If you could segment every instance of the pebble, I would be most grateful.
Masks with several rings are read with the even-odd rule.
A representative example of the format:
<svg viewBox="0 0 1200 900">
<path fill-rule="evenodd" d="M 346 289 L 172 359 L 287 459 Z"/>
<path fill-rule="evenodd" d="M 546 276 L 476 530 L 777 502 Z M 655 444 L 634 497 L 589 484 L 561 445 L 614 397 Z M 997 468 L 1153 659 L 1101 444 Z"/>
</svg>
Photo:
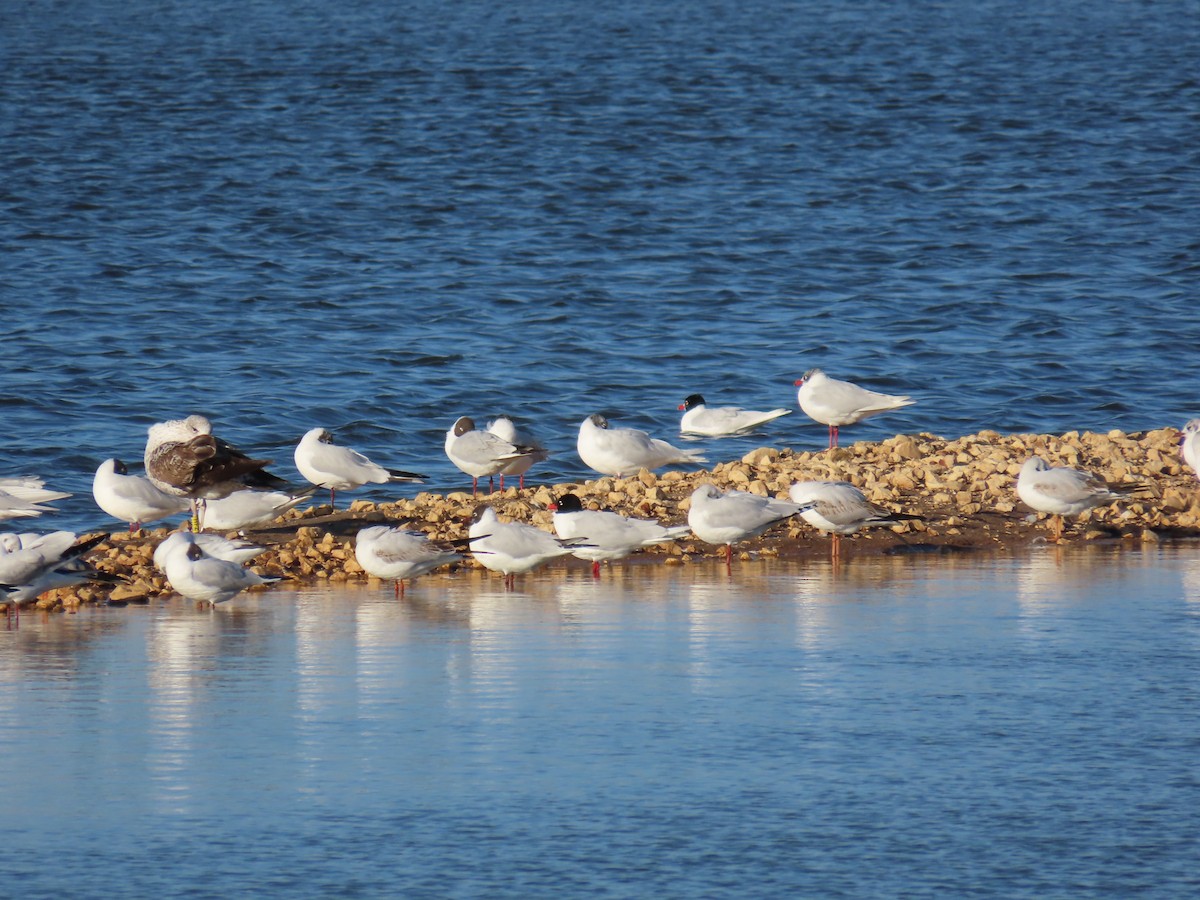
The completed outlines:
<svg viewBox="0 0 1200 900">
<path fill-rule="evenodd" d="M 954 547 L 1019 548 L 1046 540 L 1046 522 L 1028 511 L 1015 495 L 1015 479 L 1025 459 L 1036 453 L 1052 464 L 1085 468 L 1109 480 L 1144 484 L 1153 498 L 1099 508 L 1080 516 L 1064 541 L 1122 539 L 1151 543 L 1200 533 L 1200 481 L 1178 463 L 1180 433 L 1171 427 L 1136 433 L 1001 434 L 988 430 L 949 441 L 931 434 L 901 435 L 883 441 L 817 451 L 762 447 L 703 472 L 642 472 L 625 479 L 606 477 L 580 484 L 539 485 L 476 498 L 460 490 L 441 495 L 428 491 L 391 503 L 355 500 L 349 510 L 330 516 L 329 506 L 290 511 L 278 525 L 246 535 L 271 547 L 255 561 L 254 570 L 290 581 L 364 581 L 368 578 L 354 556 L 353 533 L 368 524 L 404 520 L 442 540 L 462 539 L 478 504 L 491 503 L 501 516 L 551 529 L 550 502 L 568 491 L 578 494 L 587 508 L 604 508 L 674 524 L 685 522 L 690 494 L 699 482 L 785 498 L 790 485 L 799 480 L 848 480 L 862 487 L 873 502 L 924 518 L 893 529 Z M 118 531 L 88 557 L 99 568 L 130 579 L 117 587 L 90 585 L 53 591 L 38 599 L 37 608 L 73 610 L 83 603 L 126 602 L 171 594 L 169 586 L 151 561 L 153 549 L 169 532 L 161 527 L 132 538 Z M 739 550 L 742 559 L 817 556 L 827 553 L 828 542 L 804 523 L 773 531 Z M 682 565 L 695 556 L 715 557 L 720 548 L 686 542 L 651 548 L 646 554 L 667 565 Z M 896 542 L 885 532 L 865 532 L 846 541 L 857 552 L 884 552 Z M 469 558 L 459 565 L 477 567 Z"/>
</svg>

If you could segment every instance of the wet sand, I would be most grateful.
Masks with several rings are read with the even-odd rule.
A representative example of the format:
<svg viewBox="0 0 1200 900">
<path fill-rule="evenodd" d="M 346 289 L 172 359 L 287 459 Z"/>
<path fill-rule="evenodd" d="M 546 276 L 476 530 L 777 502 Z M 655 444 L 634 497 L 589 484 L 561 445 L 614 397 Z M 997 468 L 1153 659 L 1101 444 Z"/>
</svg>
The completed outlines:
<svg viewBox="0 0 1200 900">
<path fill-rule="evenodd" d="M 840 561 L 877 554 L 1017 553 L 1052 538 L 1046 516 L 1036 516 L 1016 497 L 1015 480 L 1025 459 L 1036 454 L 1051 463 L 1089 470 L 1111 482 L 1141 487 L 1137 498 L 1094 509 L 1068 522 L 1063 543 L 1098 541 L 1156 542 L 1200 537 L 1200 482 L 1179 458 L 1180 431 L 1166 428 L 1147 432 L 1001 435 L 990 430 L 949 441 L 929 434 L 901 435 L 878 443 L 862 442 L 832 450 L 798 452 L 785 448 L 762 447 L 737 460 L 694 472 L 642 473 L 626 479 L 605 477 L 583 483 L 540 485 L 472 497 L 469 491 L 425 492 L 394 502 L 355 501 L 340 512 L 322 504 L 290 513 L 273 526 L 244 532 L 241 536 L 269 547 L 252 568 L 262 574 L 280 577 L 285 585 L 371 581 L 354 558 L 354 534 L 367 524 L 406 524 L 441 540 L 463 539 L 479 505 L 491 504 L 502 518 L 530 523 L 552 531 L 549 502 L 570 490 L 588 505 L 673 524 L 686 523 L 689 494 L 702 482 L 781 498 L 800 480 L 847 480 L 861 488 L 870 500 L 894 511 L 919 515 L 922 519 L 842 537 Z M 172 593 L 164 577 L 150 562 L 154 549 L 170 532 L 160 527 L 131 537 L 118 531 L 88 556 L 98 569 L 122 575 L 129 582 L 115 586 L 89 585 L 50 592 L 35 603 L 41 609 L 73 609 L 82 604 L 142 602 Z M 792 559 L 828 558 L 831 541 L 799 519 L 735 547 L 735 558 L 747 564 L 765 556 Z M 678 565 L 720 555 L 724 549 L 692 538 L 644 551 L 612 565 Z M 586 568 L 591 563 L 569 558 L 550 564 Z M 455 567 L 480 569 L 469 557 Z M 486 572 L 499 583 L 503 576 Z"/>
</svg>

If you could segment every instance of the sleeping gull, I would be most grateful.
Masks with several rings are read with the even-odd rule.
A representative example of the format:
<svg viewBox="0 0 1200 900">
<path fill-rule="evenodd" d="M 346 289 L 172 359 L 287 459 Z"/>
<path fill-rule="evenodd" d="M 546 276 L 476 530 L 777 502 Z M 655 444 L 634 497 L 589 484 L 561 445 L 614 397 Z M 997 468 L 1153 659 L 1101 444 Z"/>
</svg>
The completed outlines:
<svg viewBox="0 0 1200 900">
<path fill-rule="evenodd" d="M 167 552 L 159 565 L 171 586 L 176 592 L 189 599 L 216 605 L 230 599 L 248 588 L 275 583 L 280 578 L 261 576 L 237 563 L 210 555 L 198 540 L 202 535 L 178 532 L 182 539 Z"/>
<path fill-rule="evenodd" d="M 834 558 L 840 556 L 840 535 L 854 533 L 865 527 L 895 524 L 902 521 L 919 520 L 919 516 L 893 512 L 870 502 L 862 491 L 851 483 L 843 481 L 805 481 L 794 484 L 789 491 L 789 497 L 793 502 L 815 504 L 800 514 L 803 519 L 821 532 L 831 534 L 831 551 Z"/>
<path fill-rule="evenodd" d="M 831 378 L 824 374 L 822 370 L 814 368 L 805 373 L 803 377 L 794 383 L 799 387 L 797 396 L 800 408 L 812 419 L 829 427 L 829 448 L 838 447 L 839 426 L 854 424 L 869 416 L 910 405 L 916 402 L 907 396 L 889 395 L 868 390 L 852 383 Z"/>
<path fill-rule="evenodd" d="M 733 544 L 760 535 L 776 524 L 800 514 L 814 506 L 812 502 L 798 503 L 735 490 L 722 492 L 712 484 L 703 484 L 691 494 L 688 523 L 694 533 L 703 541 L 714 544 L 724 544 L 727 568 L 731 566 Z"/>
<path fill-rule="evenodd" d="M 1117 485 L 1109 484 L 1093 473 L 1065 467 L 1052 467 L 1039 457 L 1032 457 L 1024 463 L 1018 478 L 1016 488 L 1021 500 L 1036 511 L 1050 513 L 1055 519 L 1055 540 L 1061 540 L 1064 527 L 1063 516 L 1078 515 L 1092 508 L 1127 498 L 1129 494 L 1143 489 L 1142 485 Z"/>
<path fill-rule="evenodd" d="M 515 446 L 528 447 L 533 451 L 510 461 L 499 473 L 500 479 L 500 490 L 504 491 L 504 476 L 515 475 L 519 477 L 519 489 L 524 490 L 524 475 L 534 463 L 545 459 L 550 455 L 537 441 L 518 431 L 513 421 L 508 417 L 503 415 L 488 424 L 487 431 Z"/>
<path fill-rule="evenodd" d="M 93 496 L 97 506 L 104 512 L 116 519 L 128 523 L 129 534 L 133 534 L 141 529 L 143 524 L 153 522 L 186 511 L 189 504 L 182 498 L 165 492 L 144 476 L 131 475 L 125 463 L 115 458 L 108 458 L 97 468 L 93 481 Z"/>
<path fill-rule="evenodd" d="M 215 531 L 227 532 L 258 527 L 272 523 L 289 510 L 312 497 L 319 488 L 314 486 L 295 491 L 271 491 L 249 490 L 238 491 L 224 498 L 205 502 L 204 526 Z"/>
<path fill-rule="evenodd" d="M 578 558 L 593 561 L 592 577 L 599 577 L 601 560 L 624 559 L 639 549 L 684 538 L 691 532 L 689 526 L 665 526 L 654 520 L 627 517 L 611 511 L 585 509 L 577 495 L 567 493 L 550 504 L 553 515 L 553 527 L 561 540 L 579 539 L 586 545 L 573 547 L 572 552 Z"/>
<path fill-rule="evenodd" d="M 154 484 L 166 493 L 185 498 L 191 503 L 193 531 L 200 531 L 198 502 L 202 500 L 219 499 L 247 487 L 277 488 L 287 484 L 264 470 L 271 460 L 253 459 L 212 434 L 211 423 L 203 416 L 193 415 L 181 420 L 173 420 L 153 425 L 149 428 L 144 460 L 147 475 Z"/>
<path fill-rule="evenodd" d="M 492 478 L 513 462 L 535 454 L 539 451 L 533 446 L 516 445 L 489 431 L 476 430 L 474 421 L 468 416 L 458 418 L 446 433 L 444 447 L 445 453 L 452 463 L 473 479 L 473 495 L 477 494 L 479 477 L 489 476 L 489 491 L 493 488 Z"/>
<path fill-rule="evenodd" d="M 334 444 L 332 434 L 324 428 L 316 427 L 306 432 L 294 451 L 294 459 L 297 469 L 310 483 L 330 490 L 330 507 L 334 506 L 336 490 L 352 490 L 368 483 L 380 484 L 405 482 L 412 483 L 421 483 L 427 476 L 382 467 L 355 450 Z"/>
<path fill-rule="evenodd" d="M 593 414 L 581 423 L 577 441 L 577 451 L 584 464 L 601 474 L 614 476 L 633 475 L 643 468 L 650 470 L 673 464 L 688 464 L 706 461 L 699 450 L 682 450 L 662 440 L 651 438 L 647 432 L 629 428 L 611 428 L 607 419 L 599 414 Z"/>
<path fill-rule="evenodd" d="M 404 596 L 404 579 L 411 579 L 463 558 L 459 553 L 437 547 L 424 532 L 384 525 L 365 527 L 357 533 L 355 549 L 356 559 L 365 571 L 375 577 L 386 580 L 393 580 L 396 597 Z"/>
<path fill-rule="evenodd" d="M 477 513 L 468 531 L 471 540 L 469 545 L 474 558 L 487 569 L 503 573 L 505 586 L 511 588 L 514 583 L 515 574 L 528 572 L 556 558 L 572 554 L 576 541 L 564 542 L 547 532 L 534 526 L 515 522 L 501 523 L 492 507 L 484 506 Z"/>
<path fill-rule="evenodd" d="M 711 408 L 707 406 L 703 397 L 697 393 L 687 397 L 678 408 L 684 412 L 680 424 L 680 433 L 709 436 L 724 436 L 744 433 L 784 415 L 790 414 L 791 410 L 780 408 L 769 411 L 755 411 L 732 406 Z"/>
<path fill-rule="evenodd" d="M 23 517 L 36 517 L 46 512 L 57 512 L 55 508 L 43 504 L 57 500 L 68 498 L 73 494 L 45 489 L 43 479 L 32 476 L 0 477 L 0 521 Z"/>
<path fill-rule="evenodd" d="M 231 540 L 215 534 L 207 533 L 194 534 L 187 531 L 179 531 L 171 534 L 156 547 L 153 554 L 153 561 L 156 567 L 164 571 L 168 557 L 177 550 L 193 544 L 199 545 L 209 556 L 239 564 L 247 562 L 266 551 L 266 547 L 244 540 Z"/>
<path fill-rule="evenodd" d="M 106 533 L 78 540 L 74 532 L 58 531 L 46 534 L 5 534 L 0 541 L 0 598 L 6 601 L 10 610 L 16 609 L 18 619 L 20 606 L 55 588 L 71 586 L 88 581 L 110 582 L 122 579 L 110 573 L 100 572 L 82 559 L 83 555 L 108 538 Z"/>
</svg>

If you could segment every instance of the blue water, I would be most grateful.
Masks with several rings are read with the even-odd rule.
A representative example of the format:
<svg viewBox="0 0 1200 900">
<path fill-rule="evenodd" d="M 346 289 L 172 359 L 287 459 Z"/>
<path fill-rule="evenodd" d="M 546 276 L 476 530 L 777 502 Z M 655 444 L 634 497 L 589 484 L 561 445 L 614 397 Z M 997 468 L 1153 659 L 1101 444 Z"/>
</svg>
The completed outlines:
<svg viewBox="0 0 1200 900">
<path fill-rule="evenodd" d="M 578 423 L 593 411 L 670 438 L 684 395 L 755 408 L 796 405 L 793 383 L 808 367 L 919 398 L 917 406 L 863 423 L 846 436 L 873 439 L 897 433 L 1177 427 L 1200 410 L 1195 292 L 1200 254 L 1200 3 L 832 2 L 466 3 L 224 0 L 201 3 L 81 0 L 6 5 L 0 95 L 0 296 L 4 345 L 2 474 L 37 471 L 84 495 L 96 465 L 108 455 L 139 460 L 148 423 L 200 410 L 239 447 L 275 457 L 286 476 L 298 436 L 318 423 L 388 464 L 429 472 L 441 488 L 463 484 L 439 448 L 456 416 L 512 415 L 557 453 L 534 473 L 548 482 L 587 475 L 573 449 Z M 717 443 L 709 458 L 730 459 L 765 443 L 816 449 L 826 435 L 797 411 L 761 436 Z M 96 523 L 87 497 L 67 504 L 64 524 Z"/>
<path fill-rule="evenodd" d="M 552 2 L 29 0 L 0 9 L 0 476 L 34 472 L 77 494 L 37 527 L 110 526 L 90 502 L 91 472 L 108 455 L 138 461 L 149 423 L 202 411 L 222 435 L 290 475 L 293 444 L 318 423 L 385 464 L 428 472 L 437 490 L 464 486 L 440 448 L 454 418 L 508 413 L 555 451 L 534 480 L 578 480 L 588 474 L 573 451 L 578 422 L 593 411 L 670 438 L 684 395 L 761 409 L 795 405 L 793 381 L 813 366 L 920 402 L 847 430 L 845 440 L 912 432 L 1144 430 L 1200 415 L 1200 322 L 1195 303 L 1200 237 L 1200 2 L 1173 2 Z M 852 561 L 840 571 L 763 562 L 736 569 L 624 567 L 599 585 L 555 568 L 508 596 L 468 573 L 422 581 L 403 604 L 386 591 L 271 592 L 204 613 L 179 600 L 68 616 L 28 613 L 0 644 L 0 895 L 46 896 L 1181 897 L 1197 892 L 1197 563 L 1190 550 L 1102 556 Z M 826 432 L 796 411 L 759 435 L 710 443 L 713 463 L 765 444 L 817 449 Z"/>
<path fill-rule="evenodd" d="M 1019 560 L 871 559 L 834 571 L 826 564 L 744 563 L 727 579 L 718 565 L 618 569 L 603 582 L 558 569 L 525 578 L 517 594 L 499 592 L 482 577 L 431 575 L 398 602 L 389 588 L 263 593 L 208 611 L 178 599 L 139 609 L 86 609 L 74 616 L 26 613 L 18 631 L 0 632 L 0 783 L 4 896 L 713 897 L 1186 897 L 1200 889 L 1200 783 L 1196 778 L 1200 652 L 1200 566 L 1192 553 L 1049 551 Z"/>
</svg>

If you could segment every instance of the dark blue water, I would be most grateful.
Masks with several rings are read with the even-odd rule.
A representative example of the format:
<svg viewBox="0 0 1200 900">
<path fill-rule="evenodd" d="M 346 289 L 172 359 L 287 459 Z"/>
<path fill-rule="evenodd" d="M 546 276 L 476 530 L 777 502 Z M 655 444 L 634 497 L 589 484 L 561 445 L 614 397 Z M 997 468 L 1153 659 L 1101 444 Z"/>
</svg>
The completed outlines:
<svg viewBox="0 0 1200 900">
<path fill-rule="evenodd" d="M 1180 898 L 1200 890 L 1200 784 L 1196 777 L 1200 570 L 1193 553 L 1046 553 L 1015 561 L 872 559 L 835 572 L 826 564 L 744 564 L 727 580 L 718 566 L 625 568 L 597 584 L 583 571 L 554 570 L 525 578 L 517 594 L 496 592 L 483 577 L 430 576 L 398 602 L 389 588 L 244 596 L 212 612 L 178 599 L 143 609 L 84 609 L 77 617 L 26 613 L 18 631 L 0 631 L 0 776 L 3 895 L 17 897 L 527 897 Z"/>
<path fill-rule="evenodd" d="M 811 366 L 921 400 L 915 407 L 861 424 L 853 435 L 874 439 L 901 431 L 1139 429 L 1178 424 L 1200 410 L 1195 296 L 1200 252 L 1200 3 L 809 2 L 495 3 L 78 0 L 5 5 L 0 92 L 0 297 L 4 343 L 2 473 L 39 472 L 80 493 L 103 457 L 139 459 L 148 423 L 200 410 L 235 444 L 277 457 L 286 475 L 298 436 L 319 423 L 387 463 L 431 472 L 443 487 L 462 483 L 440 451 L 443 432 L 458 415 L 512 414 L 558 453 L 537 471 L 546 481 L 586 475 L 573 447 L 578 423 L 595 410 L 669 437 L 677 430 L 677 405 L 687 393 L 753 408 L 796 405 L 792 382 Z M 797 413 L 762 435 L 712 447 L 714 462 L 764 444 L 820 447 L 824 430 Z M 68 524 L 96 515 L 87 499 L 66 505 Z"/>
</svg>

